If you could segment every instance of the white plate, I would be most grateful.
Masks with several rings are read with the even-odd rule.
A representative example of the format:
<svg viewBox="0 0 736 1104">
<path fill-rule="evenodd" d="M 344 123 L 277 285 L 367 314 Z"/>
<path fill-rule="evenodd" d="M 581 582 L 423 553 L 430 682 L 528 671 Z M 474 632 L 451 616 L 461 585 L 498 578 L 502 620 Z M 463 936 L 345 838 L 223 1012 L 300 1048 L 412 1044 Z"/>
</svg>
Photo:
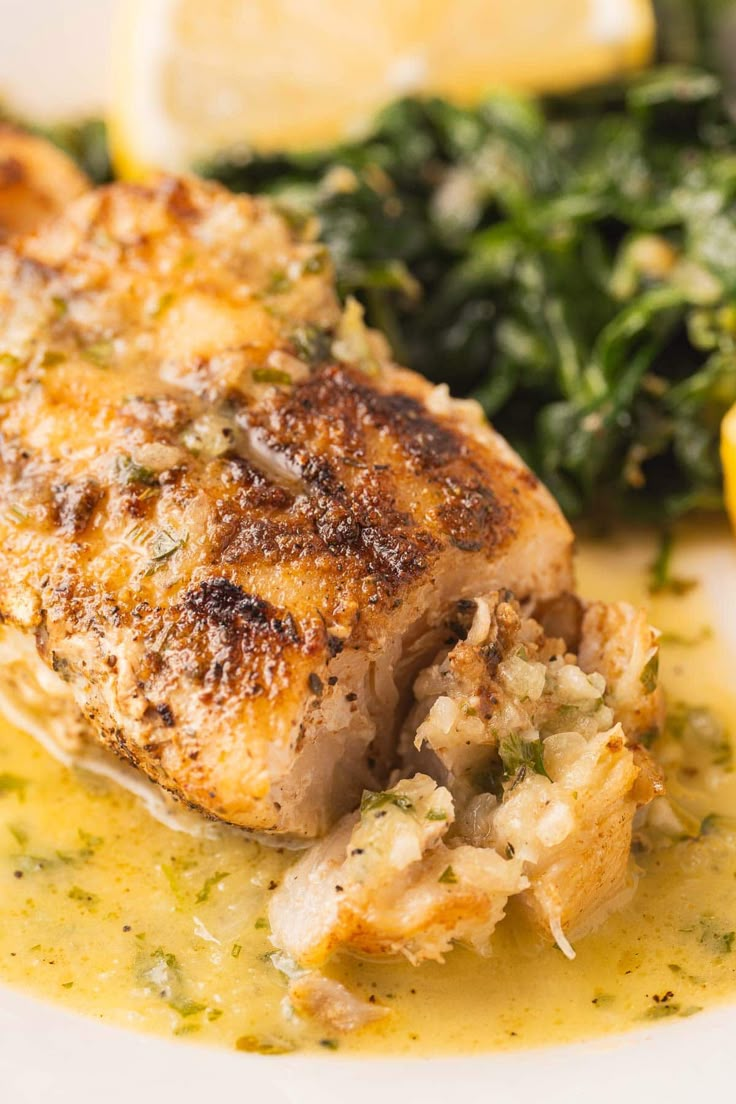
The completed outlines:
<svg viewBox="0 0 736 1104">
<path fill-rule="evenodd" d="M 680 1104 L 719 1095 L 728 1086 L 726 1101 L 735 1098 L 729 1058 L 736 1033 L 736 1006 L 613 1038 L 576 1045 L 485 1057 L 446 1059 L 349 1059 L 338 1057 L 258 1057 L 148 1038 L 81 1018 L 0 987 L 0 1104 L 151 1104 L 169 1100 L 182 1104 L 202 1104 L 203 1100 L 285 1104 L 324 1104 L 339 1100 L 354 1104 L 445 1104 L 454 1097 L 487 1101 L 507 1094 L 514 1104 L 574 1104 L 578 1101 L 617 1104 L 655 1099 Z M 115 0 L 0 0 L 0 94 L 30 113 L 46 117 L 99 108 L 104 101 L 110 12 Z M 693 549 L 694 567 L 712 593 L 736 647 L 736 558 L 731 547 L 722 542 Z"/>
<path fill-rule="evenodd" d="M 206 1101 L 246 1104 L 446 1104 L 453 1099 L 483 1103 L 506 1098 L 512 1104 L 578 1104 L 641 1104 L 648 1100 L 676 1104 L 720 1097 L 719 1091 L 731 1086 L 721 1099 L 734 1100 L 729 1058 L 736 1022 L 734 1011 L 722 1010 L 623 1037 L 612 1043 L 587 1044 L 480 1058 L 414 1060 L 269 1057 L 249 1056 L 159 1041 L 101 1026 L 0 990 L 0 1090 L 4 1104 L 156 1104 L 201 1104 Z"/>
</svg>

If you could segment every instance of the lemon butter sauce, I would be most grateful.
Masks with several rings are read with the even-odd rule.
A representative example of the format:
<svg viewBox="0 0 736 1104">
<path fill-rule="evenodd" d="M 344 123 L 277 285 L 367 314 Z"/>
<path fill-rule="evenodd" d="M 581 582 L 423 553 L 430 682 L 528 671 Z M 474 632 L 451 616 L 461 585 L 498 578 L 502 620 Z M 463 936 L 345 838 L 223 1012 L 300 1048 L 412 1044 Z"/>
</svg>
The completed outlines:
<svg viewBox="0 0 736 1104">
<path fill-rule="evenodd" d="M 293 856 L 204 823 L 196 836 L 156 821 L 139 800 L 106 778 L 60 764 L 30 737 L 4 723 L 0 729 L 0 980 L 77 1011 L 129 1028 L 249 1051 L 276 1053 L 298 1049 L 413 1054 L 481 1051 L 572 1040 L 688 1016 L 736 995 L 736 776 L 731 769 L 730 731 L 736 726 L 736 695 L 731 685 L 732 644 L 721 632 L 722 613 L 698 573 L 699 538 L 686 534 L 674 550 L 678 576 L 658 580 L 650 594 L 652 542 L 642 537 L 582 546 L 579 585 L 583 595 L 647 603 L 652 621 L 663 630 L 661 672 L 671 711 L 667 735 L 654 749 L 665 765 L 672 810 L 654 815 L 634 856 L 641 872 L 634 898 L 595 933 L 577 942 L 575 961 L 568 961 L 555 947 L 539 944 L 514 908 L 496 932 L 492 955 L 484 960 L 458 947 L 443 965 L 376 962 L 345 957 L 333 963 L 329 972 L 361 996 L 389 1007 L 391 1015 L 362 1031 L 341 1036 L 290 1011 L 285 977 L 274 965 L 267 920 L 268 899 Z M 708 535 L 708 548 L 732 554 L 726 534 Z"/>
</svg>

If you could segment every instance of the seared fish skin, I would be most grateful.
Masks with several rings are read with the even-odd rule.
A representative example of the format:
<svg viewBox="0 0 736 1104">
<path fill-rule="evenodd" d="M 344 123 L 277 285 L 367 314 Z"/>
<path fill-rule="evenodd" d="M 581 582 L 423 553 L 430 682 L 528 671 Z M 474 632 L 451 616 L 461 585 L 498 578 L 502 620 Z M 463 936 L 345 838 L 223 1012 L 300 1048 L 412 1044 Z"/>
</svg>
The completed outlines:
<svg viewBox="0 0 736 1104">
<path fill-rule="evenodd" d="M 411 682 L 442 642 L 442 619 L 454 601 L 502 586 L 543 600 L 571 587 L 571 533 L 551 497 L 470 403 L 456 403 L 415 374 L 394 366 L 380 337 L 364 329 L 356 303 L 340 313 L 328 256 L 306 231 L 293 228 L 271 204 L 193 179 L 162 179 L 147 187 L 118 184 L 83 195 L 55 223 L 0 249 L 0 612 L 5 624 L 35 635 L 40 656 L 68 686 L 97 738 L 191 806 L 248 829 L 310 840 L 356 804 L 363 789 L 383 785 Z"/>
</svg>

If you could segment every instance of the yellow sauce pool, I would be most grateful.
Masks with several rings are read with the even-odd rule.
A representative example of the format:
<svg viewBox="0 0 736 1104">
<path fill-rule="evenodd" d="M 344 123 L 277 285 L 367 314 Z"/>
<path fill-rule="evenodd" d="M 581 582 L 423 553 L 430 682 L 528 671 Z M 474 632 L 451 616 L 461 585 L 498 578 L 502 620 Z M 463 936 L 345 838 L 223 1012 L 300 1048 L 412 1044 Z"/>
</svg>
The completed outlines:
<svg viewBox="0 0 736 1104">
<path fill-rule="evenodd" d="M 497 931 L 493 957 L 484 960 L 458 948 L 443 965 L 411 966 L 343 959 L 331 972 L 356 991 L 389 1006 L 393 1013 L 379 1024 L 342 1038 L 285 1013 L 286 981 L 271 963 L 266 914 L 268 894 L 291 858 L 229 834 L 206 838 L 179 833 L 153 819 L 136 798 L 98 777 L 63 767 L 27 736 L 4 724 L 0 730 L 0 980 L 77 1011 L 139 1030 L 242 1049 L 278 1052 L 296 1048 L 410 1054 L 470 1052 L 566 1041 L 691 1014 L 736 995 L 736 777 L 724 762 L 691 778 L 675 763 L 670 772 L 673 788 L 697 826 L 706 817 L 701 835 L 637 857 L 643 872 L 634 900 L 596 933 L 579 942 L 575 961 L 567 961 L 557 949 L 539 945 L 513 912 Z M 715 630 L 717 619 L 702 587 L 650 597 L 646 586 L 653 541 L 633 538 L 581 549 L 580 577 L 583 594 L 648 603 L 653 621 L 663 629 L 662 676 L 671 700 L 709 707 L 732 730 L 736 729 L 736 706 L 728 647 Z M 687 538 L 674 559 L 687 560 Z"/>
</svg>

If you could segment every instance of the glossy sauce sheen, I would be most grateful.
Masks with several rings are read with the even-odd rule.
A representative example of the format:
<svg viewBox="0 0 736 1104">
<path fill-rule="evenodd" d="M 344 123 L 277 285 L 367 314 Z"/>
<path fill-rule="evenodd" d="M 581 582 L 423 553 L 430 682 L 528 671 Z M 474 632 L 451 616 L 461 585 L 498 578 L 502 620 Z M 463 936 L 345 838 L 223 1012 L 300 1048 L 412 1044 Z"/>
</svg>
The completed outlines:
<svg viewBox="0 0 736 1104">
<path fill-rule="evenodd" d="M 596 933 L 578 942 L 576 961 L 567 961 L 557 949 L 537 944 L 521 918 L 512 912 L 496 933 L 493 957 L 483 960 L 459 948 L 441 965 L 413 966 L 342 959 L 330 971 L 356 991 L 390 1007 L 393 1015 L 359 1033 L 340 1037 L 312 1023 L 284 1015 L 286 982 L 271 962 L 266 913 L 269 888 L 277 883 L 290 858 L 228 832 L 195 838 L 155 822 L 135 798 L 96 776 L 63 768 L 28 737 L 5 725 L 0 731 L 0 977 L 11 984 L 109 1022 L 169 1036 L 271 1053 L 301 1048 L 380 1053 L 458 1053 L 568 1041 L 690 1015 L 736 994 L 736 819 L 736 775 L 729 770 L 704 771 L 694 782 L 680 771 L 671 787 L 697 822 L 709 816 L 701 836 L 636 857 L 643 871 L 634 900 Z M 729 682 L 732 654 L 717 630 L 717 618 L 702 585 L 682 594 L 647 595 L 647 566 L 653 557 L 651 540 L 621 540 L 582 548 L 579 583 L 584 594 L 649 603 L 652 621 L 664 630 L 661 671 L 670 699 L 710 707 L 732 730 L 736 724 L 736 697 Z M 677 545 L 676 569 L 698 560 L 695 537 Z M 730 555 L 729 539 L 719 534 L 716 546 Z"/>
</svg>

